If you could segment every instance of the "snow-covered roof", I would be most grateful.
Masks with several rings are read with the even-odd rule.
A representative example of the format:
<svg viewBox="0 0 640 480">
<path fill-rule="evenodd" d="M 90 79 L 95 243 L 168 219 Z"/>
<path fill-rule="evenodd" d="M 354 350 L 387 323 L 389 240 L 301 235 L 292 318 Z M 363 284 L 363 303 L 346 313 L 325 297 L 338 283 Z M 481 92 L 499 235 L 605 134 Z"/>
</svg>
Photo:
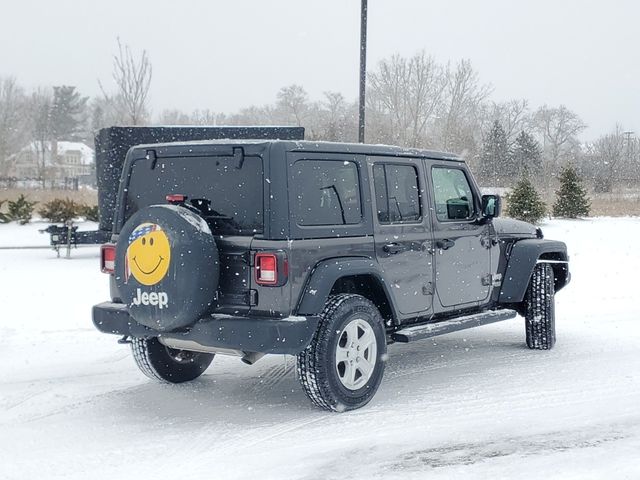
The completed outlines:
<svg viewBox="0 0 640 480">
<path fill-rule="evenodd" d="M 80 164 L 85 165 L 93 164 L 95 160 L 94 150 L 90 147 L 81 142 L 61 141 L 57 141 L 57 156 L 62 157 L 69 153 L 76 152 L 80 152 Z M 30 151 L 37 154 L 41 149 L 41 145 L 43 144 L 48 155 L 46 155 L 46 163 L 51 164 L 51 157 L 50 153 L 52 148 L 51 142 L 47 141 L 46 142 L 34 141 L 22 149 L 21 152 L 26 152 Z"/>
<path fill-rule="evenodd" d="M 84 165 L 88 165 L 94 163 L 94 150 L 90 147 L 80 142 L 59 141 L 57 144 L 57 152 L 59 157 L 69 152 L 74 151 L 79 151 L 81 155 L 81 163 Z"/>
</svg>

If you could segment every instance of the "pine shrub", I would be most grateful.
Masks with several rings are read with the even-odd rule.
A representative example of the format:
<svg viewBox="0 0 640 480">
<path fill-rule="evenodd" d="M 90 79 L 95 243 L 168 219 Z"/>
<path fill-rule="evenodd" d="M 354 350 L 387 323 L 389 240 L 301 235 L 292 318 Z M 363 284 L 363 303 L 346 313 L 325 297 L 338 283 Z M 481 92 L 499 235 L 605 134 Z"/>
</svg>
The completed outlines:
<svg viewBox="0 0 640 480">
<path fill-rule="evenodd" d="M 9 217 L 8 213 L 6 213 L 2 212 L 2 209 L 3 205 L 8 201 L 4 200 L 0 200 L 0 223 L 7 223 L 11 221 L 10 217 Z"/>
<path fill-rule="evenodd" d="M 591 205 L 585 188 L 575 169 L 571 166 L 564 167 L 560 174 L 560 188 L 556 193 L 556 201 L 553 207 L 553 215 L 557 217 L 572 218 L 577 218 L 589 215 Z"/>
<path fill-rule="evenodd" d="M 30 222 L 32 218 L 34 209 L 37 202 L 30 202 L 22 193 L 17 200 L 8 202 L 8 216 L 10 220 L 19 222 L 19 224 L 24 225 Z"/>
<path fill-rule="evenodd" d="M 65 223 L 72 220 L 81 214 L 80 211 L 80 205 L 68 198 L 63 199 L 54 199 L 48 202 L 44 203 L 42 207 L 38 212 L 41 217 L 53 223 Z"/>
<path fill-rule="evenodd" d="M 547 210 L 546 206 L 542 199 L 526 175 L 525 174 L 517 183 L 507 198 L 507 216 L 534 224 L 539 222 L 545 215 Z"/>
<path fill-rule="evenodd" d="M 98 206 L 92 205 L 81 204 L 78 211 L 79 215 L 83 217 L 88 221 L 99 222 L 99 213 Z"/>
</svg>

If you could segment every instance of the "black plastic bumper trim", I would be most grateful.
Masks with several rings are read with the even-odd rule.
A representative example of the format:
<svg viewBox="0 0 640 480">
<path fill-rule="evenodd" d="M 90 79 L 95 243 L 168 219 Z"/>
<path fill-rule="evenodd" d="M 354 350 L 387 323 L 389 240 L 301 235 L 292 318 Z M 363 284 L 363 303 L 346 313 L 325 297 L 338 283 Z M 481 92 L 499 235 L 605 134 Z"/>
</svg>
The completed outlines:
<svg viewBox="0 0 640 480">
<path fill-rule="evenodd" d="M 172 332 L 158 332 L 137 323 L 129 314 L 125 304 L 106 302 L 93 306 L 93 323 L 98 330 L 104 333 L 144 338 L 161 336 L 184 340 L 190 340 L 212 348 L 220 348 L 272 354 L 289 354 L 294 355 L 305 349 L 310 343 L 319 321 L 319 317 L 313 316 L 279 318 L 219 315 L 214 315 L 202 319 L 186 331 Z"/>
</svg>

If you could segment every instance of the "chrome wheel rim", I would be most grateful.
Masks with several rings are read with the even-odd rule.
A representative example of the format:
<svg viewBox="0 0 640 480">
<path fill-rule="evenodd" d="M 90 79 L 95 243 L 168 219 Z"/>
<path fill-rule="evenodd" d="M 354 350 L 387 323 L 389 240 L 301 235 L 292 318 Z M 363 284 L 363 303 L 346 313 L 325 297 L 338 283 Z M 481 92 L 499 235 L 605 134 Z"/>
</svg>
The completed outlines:
<svg viewBox="0 0 640 480">
<path fill-rule="evenodd" d="M 341 384 L 349 390 L 357 390 L 363 387 L 372 376 L 377 360 L 377 343 L 374 331 L 370 324 L 362 319 L 354 319 L 346 325 L 344 329 L 339 333 L 335 357 L 336 370 Z"/>
</svg>

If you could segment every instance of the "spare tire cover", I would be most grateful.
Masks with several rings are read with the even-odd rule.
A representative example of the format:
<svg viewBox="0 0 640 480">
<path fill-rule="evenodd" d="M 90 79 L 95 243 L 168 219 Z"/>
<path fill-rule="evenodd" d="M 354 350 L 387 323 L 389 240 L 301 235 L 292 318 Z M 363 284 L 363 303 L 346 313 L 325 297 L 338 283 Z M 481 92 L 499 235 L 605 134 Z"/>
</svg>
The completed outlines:
<svg viewBox="0 0 640 480">
<path fill-rule="evenodd" d="M 159 331 L 169 331 L 192 325 L 205 313 L 214 297 L 219 282 L 219 261 L 218 252 L 212 233 L 203 218 L 184 207 L 173 205 L 153 205 L 142 209 L 133 214 L 126 223 L 119 234 L 116 250 L 115 280 L 123 302 L 127 304 L 130 315 L 140 324 Z"/>
</svg>

